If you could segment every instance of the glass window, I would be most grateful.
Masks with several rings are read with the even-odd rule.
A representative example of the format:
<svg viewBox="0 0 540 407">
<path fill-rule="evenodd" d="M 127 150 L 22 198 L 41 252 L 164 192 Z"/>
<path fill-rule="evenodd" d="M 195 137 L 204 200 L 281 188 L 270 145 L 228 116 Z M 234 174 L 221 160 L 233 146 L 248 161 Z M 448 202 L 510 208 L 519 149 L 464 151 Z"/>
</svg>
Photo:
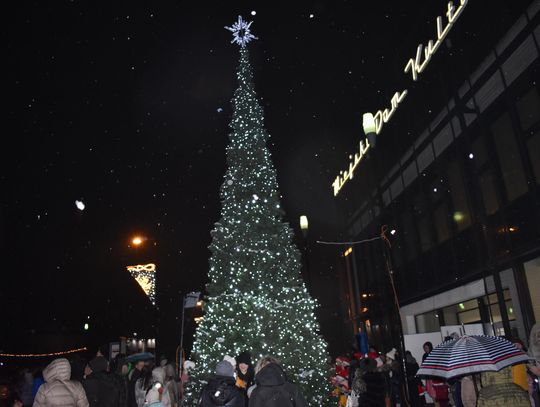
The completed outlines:
<svg viewBox="0 0 540 407">
<path fill-rule="evenodd" d="M 525 263 L 524 264 L 525 273 L 533 310 L 534 317 L 536 321 L 540 321 L 540 290 L 537 288 L 540 287 L 540 257 L 532 260 Z"/>
<path fill-rule="evenodd" d="M 465 324 L 480 323 L 481 321 L 480 310 L 478 308 L 467 311 L 459 312 L 458 317 L 459 315 L 459 323 L 461 324 Z"/>
<path fill-rule="evenodd" d="M 433 243 L 431 227 L 431 224 L 428 216 L 425 216 L 418 221 L 418 225 L 420 240 L 421 251 L 427 251 L 432 247 Z"/>
<path fill-rule="evenodd" d="M 456 305 L 452 305 L 447 307 L 446 306 L 443 310 L 444 320 L 445 325 L 459 325 L 458 314 L 458 306 Z"/>
<path fill-rule="evenodd" d="M 484 203 L 485 210 L 487 215 L 490 215 L 494 213 L 499 209 L 499 204 L 495 184 L 495 179 L 491 170 L 486 170 L 479 176 L 480 187 Z"/>
<path fill-rule="evenodd" d="M 491 127 L 499 159 L 502 176 L 506 189 L 508 201 L 512 201 L 526 192 L 527 192 L 527 184 L 522 162 L 517 143 L 516 136 L 512 128 L 512 123 L 507 112 L 497 119 Z"/>
<path fill-rule="evenodd" d="M 527 142 L 527 146 L 528 152 L 534 175 L 536 179 L 536 183 L 540 185 L 540 130 L 537 130 L 532 136 L 528 138 Z"/>
<path fill-rule="evenodd" d="M 532 88 L 529 92 L 524 95 L 521 99 L 516 102 L 516 106 L 517 110 L 520 120 L 522 129 L 527 130 L 539 121 L 540 121 L 540 98 L 536 89 Z"/>
<path fill-rule="evenodd" d="M 474 155 L 474 157 L 477 170 L 488 162 L 489 156 L 486 145 L 484 137 L 478 137 L 472 144 L 472 152 Z"/>
<path fill-rule="evenodd" d="M 470 226 L 471 222 L 470 213 L 465 187 L 463 183 L 463 177 L 458 160 L 454 160 L 449 164 L 447 175 L 450 193 L 452 200 L 454 212 L 452 215 L 453 221 L 457 224 L 458 232 Z"/>
<path fill-rule="evenodd" d="M 415 316 L 417 333 L 439 332 L 440 326 L 437 311 L 432 311 L 426 313 Z"/>
<path fill-rule="evenodd" d="M 398 236 L 402 236 L 405 241 L 405 245 L 407 254 L 408 261 L 415 259 L 417 254 L 417 246 L 416 229 L 413 220 L 412 215 L 410 211 L 407 211 L 402 214 L 402 229 Z"/>
<path fill-rule="evenodd" d="M 450 232 L 448 222 L 448 212 L 446 203 L 441 203 L 434 211 L 434 221 L 435 227 L 437 234 L 437 238 L 439 243 L 446 241 L 450 236 Z"/>
</svg>

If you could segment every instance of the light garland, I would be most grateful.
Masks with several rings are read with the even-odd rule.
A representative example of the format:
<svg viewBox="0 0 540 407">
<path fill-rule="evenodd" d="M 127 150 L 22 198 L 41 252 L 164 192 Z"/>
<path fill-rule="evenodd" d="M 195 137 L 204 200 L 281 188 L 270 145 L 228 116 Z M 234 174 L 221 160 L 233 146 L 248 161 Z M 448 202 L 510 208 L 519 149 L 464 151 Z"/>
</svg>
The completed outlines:
<svg viewBox="0 0 540 407">
<path fill-rule="evenodd" d="M 131 275 L 137 282 L 151 301 L 154 306 L 155 304 L 155 300 L 156 292 L 155 294 L 156 266 L 153 262 L 145 265 L 126 266 L 127 270 L 129 271 Z"/>
<path fill-rule="evenodd" d="M 16 354 L 4 353 L 0 353 L 0 357 L 23 358 L 34 358 L 41 357 L 60 356 L 79 352 L 87 350 L 86 346 L 81 348 L 73 349 L 65 351 L 48 353 L 36 354 Z"/>
</svg>

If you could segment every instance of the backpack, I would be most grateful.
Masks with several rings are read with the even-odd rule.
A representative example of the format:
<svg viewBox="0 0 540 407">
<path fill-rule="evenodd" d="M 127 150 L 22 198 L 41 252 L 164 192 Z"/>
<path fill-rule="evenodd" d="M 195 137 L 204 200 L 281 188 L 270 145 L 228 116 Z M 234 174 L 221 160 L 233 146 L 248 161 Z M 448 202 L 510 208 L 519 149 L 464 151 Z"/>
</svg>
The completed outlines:
<svg viewBox="0 0 540 407">
<path fill-rule="evenodd" d="M 219 406 L 223 406 L 229 401 L 227 391 L 227 383 L 223 382 L 214 390 L 216 391 L 212 390 L 209 389 L 209 397 L 213 403 Z"/>
</svg>

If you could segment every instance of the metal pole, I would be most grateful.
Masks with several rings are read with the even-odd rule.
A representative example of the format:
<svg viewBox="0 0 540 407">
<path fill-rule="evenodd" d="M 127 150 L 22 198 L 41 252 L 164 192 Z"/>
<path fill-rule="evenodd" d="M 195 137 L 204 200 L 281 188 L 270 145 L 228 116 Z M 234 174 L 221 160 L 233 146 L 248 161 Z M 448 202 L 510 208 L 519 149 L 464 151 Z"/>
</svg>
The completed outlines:
<svg viewBox="0 0 540 407">
<path fill-rule="evenodd" d="M 180 378 L 182 377 L 183 371 L 183 354 L 184 356 L 183 347 L 184 326 L 185 308 L 185 295 L 183 295 L 182 300 L 183 298 L 182 305 L 182 318 L 181 327 L 180 348 Z"/>
<path fill-rule="evenodd" d="M 405 405 L 410 405 L 410 399 L 405 354 L 406 350 L 404 341 L 404 337 L 401 318 L 399 302 L 393 278 L 393 272 L 390 254 L 390 243 L 386 236 L 387 225 L 384 225 L 381 230 L 381 238 L 383 246 L 383 254 L 385 262 L 385 267 L 388 274 L 393 294 L 395 309 L 397 314 L 399 334 L 399 341 L 401 360 L 401 368 L 404 382 L 405 392 L 404 397 Z"/>
</svg>

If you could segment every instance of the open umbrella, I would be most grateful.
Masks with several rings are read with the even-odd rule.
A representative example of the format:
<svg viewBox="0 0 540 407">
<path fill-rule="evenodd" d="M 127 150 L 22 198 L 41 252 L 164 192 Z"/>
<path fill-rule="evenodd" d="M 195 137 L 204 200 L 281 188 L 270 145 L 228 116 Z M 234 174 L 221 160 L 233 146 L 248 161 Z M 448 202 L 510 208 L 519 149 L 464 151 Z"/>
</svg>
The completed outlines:
<svg viewBox="0 0 540 407">
<path fill-rule="evenodd" d="M 416 376 L 432 376 L 441 377 L 447 379 L 454 377 L 488 371 L 498 371 L 509 366 L 520 363 L 525 363 L 530 359 L 525 353 L 518 349 L 510 342 L 500 337 L 480 335 L 472 335 L 446 341 L 434 348 L 421 365 Z"/>
<path fill-rule="evenodd" d="M 133 363 L 133 362 L 149 360 L 154 359 L 154 355 L 152 353 L 146 352 L 141 352 L 143 353 L 138 353 L 130 355 L 126 358 L 126 361 L 129 362 Z"/>
</svg>

